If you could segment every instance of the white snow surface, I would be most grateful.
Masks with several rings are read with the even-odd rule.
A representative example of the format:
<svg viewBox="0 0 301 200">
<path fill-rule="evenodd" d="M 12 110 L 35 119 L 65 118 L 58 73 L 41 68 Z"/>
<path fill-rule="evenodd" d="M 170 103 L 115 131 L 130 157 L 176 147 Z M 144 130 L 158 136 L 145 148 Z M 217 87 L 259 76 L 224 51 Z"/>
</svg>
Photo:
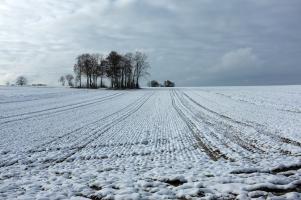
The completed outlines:
<svg viewBox="0 0 301 200">
<path fill-rule="evenodd" d="M 210 87 L 188 88 L 146 88 L 138 90 L 95 90 L 41 87 L 0 87 L 0 199 L 71 199 L 75 200 L 86 199 L 267 199 L 301 199 L 301 86 L 258 86 L 256 87 Z"/>
</svg>

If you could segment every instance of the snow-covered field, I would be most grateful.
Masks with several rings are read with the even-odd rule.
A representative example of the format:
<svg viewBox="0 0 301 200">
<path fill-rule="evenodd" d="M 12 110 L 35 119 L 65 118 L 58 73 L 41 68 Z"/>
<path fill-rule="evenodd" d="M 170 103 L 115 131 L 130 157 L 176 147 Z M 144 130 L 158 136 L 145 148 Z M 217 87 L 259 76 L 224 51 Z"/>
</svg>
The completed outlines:
<svg viewBox="0 0 301 200">
<path fill-rule="evenodd" d="M 130 91 L 93 90 L 60 88 L 0 87 L 0 199 L 168 199 L 297 199 L 301 199 L 301 86 L 270 86 L 268 87 L 224 87 L 156 89 L 145 89 Z"/>
</svg>

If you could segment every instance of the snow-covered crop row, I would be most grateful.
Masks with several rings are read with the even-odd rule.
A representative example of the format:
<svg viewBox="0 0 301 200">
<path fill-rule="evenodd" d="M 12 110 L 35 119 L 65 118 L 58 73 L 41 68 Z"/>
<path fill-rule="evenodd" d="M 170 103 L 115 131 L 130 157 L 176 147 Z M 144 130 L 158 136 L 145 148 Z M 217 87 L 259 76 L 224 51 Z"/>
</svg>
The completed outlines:
<svg viewBox="0 0 301 200">
<path fill-rule="evenodd" d="M 85 90 L 60 88 L 0 87 L 0 199 L 237 199 L 301 199 L 301 112 L 301 86 L 272 86 L 270 87 L 233 87 L 150 89 L 144 89 L 132 91 L 96 90 Z"/>
</svg>

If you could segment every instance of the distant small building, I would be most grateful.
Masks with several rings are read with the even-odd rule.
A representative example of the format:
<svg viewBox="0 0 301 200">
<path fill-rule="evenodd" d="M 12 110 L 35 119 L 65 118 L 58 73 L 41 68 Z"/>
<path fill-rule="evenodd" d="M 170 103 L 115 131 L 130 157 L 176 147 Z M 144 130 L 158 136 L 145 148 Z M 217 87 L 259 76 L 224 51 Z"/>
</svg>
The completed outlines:
<svg viewBox="0 0 301 200">
<path fill-rule="evenodd" d="M 169 80 L 164 81 L 164 84 L 162 84 L 156 80 L 151 80 L 153 81 L 149 81 L 148 84 L 149 87 L 175 87 L 175 83 Z"/>
<path fill-rule="evenodd" d="M 37 84 L 32 84 L 32 86 L 37 87 L 44 87 L 48 85 L 39 83 Z"/>
<path fill-rule="evenodd" d="M 151 83 L 151 87 L 159 87 L 160 85 L 158 81 L 154 80 L 152 80 Z"/>
<path fill-rule="evenodd" d="M 160 87 L 160 83 L 158 81 L 154 80 L 153 80 L 149 82 L 148 85 L 150 87 Z"/>
<path fill-rule="evenodd" d="M 175 87 L 175 83 L 169 80 L 165 80 L 167 81 L 164 81 L 164 87 Z"/>
</svg>

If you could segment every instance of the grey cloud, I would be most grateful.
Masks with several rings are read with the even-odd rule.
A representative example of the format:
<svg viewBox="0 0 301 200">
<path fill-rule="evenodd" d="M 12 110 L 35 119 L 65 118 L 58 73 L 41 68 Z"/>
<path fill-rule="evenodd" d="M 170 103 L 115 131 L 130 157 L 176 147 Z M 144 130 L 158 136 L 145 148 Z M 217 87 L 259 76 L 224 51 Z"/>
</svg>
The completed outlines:
<svg viewBox="0 0 301 200">
<path fill-rule="evenodd" d="M 32 0 L 25 1 L 12 0 L 8 1 L 0 1 L 0 85 L 7 80 L 12 81 L 18 74 L 25 74 L 31 77 L 31 81 L 41 81 L 51 84 L 57 84 L 57 77 L 63 73 L 71 73 L 75 58 L 79 53 L 88 52 L 95 52 L 106 53 L 114 49 L 123 53 L 127 51 L 142 50 L 148 53 L 151 65 L 151 78 L 160 80 L 169 79 L 175 80 L 178 86 L 254 84 L 282 84 L 301 83 L 301 56 L 301 27 L 299 23 L 301 16 L 301 2 L 297 0 L 286 1 L 276 0 L 248 0 L 244 1 L 234 0 L 227 1 L 197 0 L 188 1 L 174 0 L 149 0 L 145 1 L 133 0 L 69 0 L 65 1 L 51 0 L 40 1 Z"/>
<path fill-rule="evenodd" d="M 236 50 L 228 52 L 224 55 L 222 57 L 217 65 L 209 69 L 213 73 L 220 73 L 218 72 L 225 73 L 234 73 L 243 71 L 247 73 L 252 73 L 252 72 L 260 70 L 262 66 L 262 62 L 253 51 L 252 48 L 241 48 Z"/>
</svg>

